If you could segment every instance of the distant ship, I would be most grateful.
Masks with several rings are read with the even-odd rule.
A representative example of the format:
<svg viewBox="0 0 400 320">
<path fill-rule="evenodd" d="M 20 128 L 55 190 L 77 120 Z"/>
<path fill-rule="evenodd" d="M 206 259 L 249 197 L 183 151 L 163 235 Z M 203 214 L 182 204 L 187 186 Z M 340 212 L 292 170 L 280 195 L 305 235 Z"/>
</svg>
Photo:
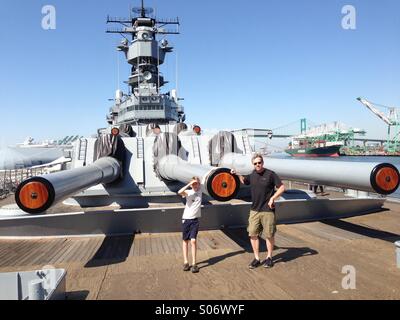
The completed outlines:
<svg viewBox="0 0 400 320">
<path fill-rule="evenodd" d="M 335 145 L 337 146 L 318 147 L 304 148 L 299 148 L 287 149 L 284 151 L 292 156 L 299 157 L 336 157 L 340 156 L 339 152 L 341 147 L 340 145 Z"/>
<path fill-rule="evenodd" d="M 354 139 L 356 134 L 365 135 L 365 130 L 353 128 L 348 128 L 343 123 L 335 122 L 328 124 L 324 124 L 306 129 L 305 131 L 306 126 L 305 119 L 303 119 L 304 123 L 301 128 L 305 128 L 300 135 L 292 137 L 292 140 L 285 152 L 296 157 L 337 157 L 343 154 L 343 148 L 351 144 L 354 144 Z"/>
<path fill-rule="evenodd" d="M 343 144 L 333 144 L 330 142 L 323 140 L 313 140 L 305 138 L 293 138 L 291 144 L 290 142 L 289 147 L 284 151 L 294 157 L 336 157 L 340 156 L 340 149 L 342 148 Z"/>
</svg>

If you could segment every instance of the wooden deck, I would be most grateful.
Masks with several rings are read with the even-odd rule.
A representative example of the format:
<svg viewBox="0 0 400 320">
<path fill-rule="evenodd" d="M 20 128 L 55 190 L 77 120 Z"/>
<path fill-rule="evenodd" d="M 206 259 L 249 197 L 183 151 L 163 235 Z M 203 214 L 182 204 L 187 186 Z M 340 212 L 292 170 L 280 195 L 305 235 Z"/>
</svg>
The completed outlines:
<svg viewBox="0 0 400 320">
<path fill-rule="evenodd" d="M 259 268 L 255 270 L 248 270 L 247 265 L 253 258 L 245 229 L 233 229 L 199 232 L 199 260 L 200 273 L 182 272 L 181 233 L 143 234 L 113 237 L 70 238 L 30 240 L 0 240 L 0 272 L 33 270 L 48 265 L 67 269 L 67 299 L 153 299 L 157 300 L 180 299 L 371 299 L 400 299 L 400 270 L 396 266 L 394 242 L 400 239 L 400 204 L 386 203 L 388 211 L 370 215 L 335 221 L 278 226 L 274 269 Z M 356 290 L 344 290 L 341 284 L 344 276 L 341 272 L 344 265 L 353 265 L 356 270 Z M 265 244 L 261 249 L 265 258 Z"/>
</svg>

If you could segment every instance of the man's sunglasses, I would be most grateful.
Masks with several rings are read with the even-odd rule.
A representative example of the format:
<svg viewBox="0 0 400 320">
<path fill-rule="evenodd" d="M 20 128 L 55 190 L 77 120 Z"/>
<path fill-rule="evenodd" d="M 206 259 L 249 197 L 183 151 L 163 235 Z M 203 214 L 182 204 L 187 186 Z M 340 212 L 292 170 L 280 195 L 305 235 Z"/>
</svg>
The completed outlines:
<svg viewBox="0 0 400 320">
<path fill-rule="evenodd" d="M 263 163 L 261 162 L 257 162 L 253 163 L 255 165 L 259 165 Z"/>
</svg>

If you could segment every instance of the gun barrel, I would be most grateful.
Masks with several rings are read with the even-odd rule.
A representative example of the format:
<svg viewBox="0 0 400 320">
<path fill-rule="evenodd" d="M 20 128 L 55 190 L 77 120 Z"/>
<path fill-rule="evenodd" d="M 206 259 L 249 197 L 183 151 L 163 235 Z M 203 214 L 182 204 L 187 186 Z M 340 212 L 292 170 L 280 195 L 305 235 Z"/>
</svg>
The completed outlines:
<svg viewBox="0 0 400 320">
<path fill-rule="evenodd" d="M 199 177 L 201 181 L 203 192 L 204 192 L 216 200 L 221 201 L 228 201 L 234 198 L 238 193 L 240 186 L 240 182 L 237 176 L 230 173 L 230 169 L 226 168 L 221 168 L 189 163 L 174 155 L 168 155 L 161 159 L 158 164 L 158 169 L 161 177 L 167 180 L 176 181 L 187 183 L 191 181 L 193 177 Z"/>
<path fill-rule="evenodd" d="M 15 199 L 17 204 L 23 211 L 34 214 L 44 212 L 54 204 L 78 192 L 100 183 L 111 183 L 120 177 L 120 164 L 116 159 L 109 157 L 105 157 L 94 162 L 93 164 L 83 167 L 30 178 L 22 182 L 18 187 L 15 194 Z"/>
<path fill-rule="evenodd" d="M 398 169 L 393 165 L 388 163 L 366 162 L 335 161 L 331 160 L 307 160 L 267 158 L 263 158 L 265 167 L 275 172 L 283 179 L 321 185 L 326 185 L 377 193 L 387 195 L 395 192 L 399 185 L 400 177 Z M 228 168 L 234 169 L 241 174 L 248 174 L 254 170 L 251 160 L 251 156 L 231 153 L 224 156 L 219 165 Z"/>
</svg>

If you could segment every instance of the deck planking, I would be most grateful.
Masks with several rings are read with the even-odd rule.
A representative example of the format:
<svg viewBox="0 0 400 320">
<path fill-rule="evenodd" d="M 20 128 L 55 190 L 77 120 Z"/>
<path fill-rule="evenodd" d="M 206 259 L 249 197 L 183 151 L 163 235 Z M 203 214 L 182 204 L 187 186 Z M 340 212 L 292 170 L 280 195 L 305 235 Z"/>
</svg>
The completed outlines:
<svg viewBox="0 0 400 320">
<path fill-rule="evenodd" d="M 271 269 L 248 270 L 247 265 L 252 258 L 251 248 L 245 228 L 201 231 L 198 240 L 198 262 L 201 272 L 195 275 L 182 271 L 182 242 L 180 233 L 141 234 L 110 237 L 91 237 L 21 240 L 0 240 L 0 272 L 31 270 L 48 265 L 66 268 L 68 299 L 153 299 L 157 300 L 180 299 L 371 299 L 400 299 L 400 270 L 396 267 L 393 240 L 400 237 L 400 205 L 391 205 L 390 211 L 336 221 L 318 222 L 278 226 L 274 256 L 275 266 Z M 342 268 L 346 265 L 353 265 L 357 272 L 357 290 L 345 290 L 340 286 L 343 278 Z M 265 259 L 265 242 L 261 240 L 261 257 Z"/>
</svg>

